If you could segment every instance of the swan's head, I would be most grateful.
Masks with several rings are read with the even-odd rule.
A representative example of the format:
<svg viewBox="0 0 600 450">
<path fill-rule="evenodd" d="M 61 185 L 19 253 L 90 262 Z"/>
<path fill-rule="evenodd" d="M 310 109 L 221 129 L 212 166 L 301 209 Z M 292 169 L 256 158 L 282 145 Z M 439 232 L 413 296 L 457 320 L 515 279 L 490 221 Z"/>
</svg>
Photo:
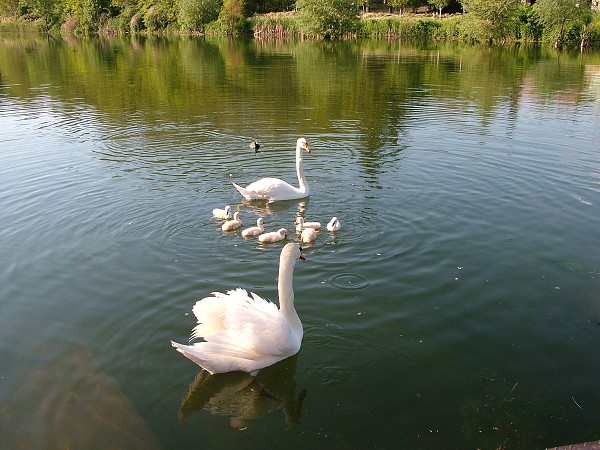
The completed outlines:
<svg viewBox="0 0 600 450">
<path fill-rule="evenodd" d="M 310 148 L 305 138 L 299 138 L 297 141 L 297 148 L 299 149 L 303 149 L 310 153 Z"/>
<path fill-rule="evenodd" d="M 225 206 L 224 210 L 226 215 L 229 215 L 230 213 L 231 208 L 228 204 L 227 206 Z"/>
<path fill-rule="evenodd" d="M 284 258 L 288 257 L 294 261 L 298 259 L 306 259 L 302 253 L 302 248 L 299 243 L 289 243 L 284 246 L 282 250 L 281 257 Z"/>
<path fill-rule="evenodd" d="M 234 214 L 233 219 L 234 220 L 240 220 L 240 214 L 237 210 Z"/>
<path fill-rule="evenodd" d="M 297 216 L 296 223 L 299 225 L 303 225 L 304 223 L 304 218 L 300 216 L 298 218 Z"/>
<path fill-rule="evenodd" d="M 262 227 L 263 227 L 264 223 L 264 219 L 261 217 L 257 219 L 257 226 Z"/>
<path fill-rule="evenodd" d="M 287 235 L 287 229 L 283 228 L 282 228 L 277 231 L 278 234 L 283 236 L 286 237 Z"/>
</svg>

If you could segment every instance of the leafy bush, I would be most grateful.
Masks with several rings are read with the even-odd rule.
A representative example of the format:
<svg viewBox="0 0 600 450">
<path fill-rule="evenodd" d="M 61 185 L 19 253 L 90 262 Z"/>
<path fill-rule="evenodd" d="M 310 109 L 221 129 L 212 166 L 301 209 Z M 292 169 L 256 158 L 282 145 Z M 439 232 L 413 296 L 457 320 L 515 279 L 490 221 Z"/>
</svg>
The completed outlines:
<svg viewBox="0 0 600 450">
<path fill-rule="evenodd" d="M 302 33 L 309 36 L 338 37 L 358 31 L 358 11 L 352 0 L 298 0 L 296 4 L 298 9 L 298 22 Z"/>
<path fill-rule="evenodd" d="M 143 22 L 145 27 L 148 31 L 153 32 L 158 31 L 164 29 L 168 25 L 168 21 L 165 13 L 155 6 L 152 6 L 146 10 L 142 17 Z"/>
<path fill-rule="evenodd" d="M 223 0 L 223 4 L 221 7 L 219 17 L 222 20 L 227 24 L 227 33 L 232 34 L 236 33 L 236 25 L 239 20 L 243 18 L 242 12 L 243 14 L 242 5 L 240 0 Z"/>
<path fill-rule="evenodd" d="M 438 29 L 435 34 L 435 39 L 456 40 L 461 38 L 461 26 L 462 16 L 455 16 L 441 21 Z"/>
<path fill-rule="evenodd" d="M 217 19 L 218 18 L 221 5 L 220 0 L 179 0 L 178 19 L 182 29 L 194 31 L 202 31 L 205 25 Z"/>
<path fill-rule="evenodd" d="M 387 37 L 430 40 L 439 37 L 442 26 L 442 22 L 438 20 L 426 19 L 414 19 L 414 17 L 405 18 L 400 16 L 376 18 L 365 19 L 361 20 L 359 32 L 360 36 L 383 37 Z"/>
<path fill-rule="evenodd" d="M 540 22 L 537 14 L 531 6 L 527 4 L 521 4 L 517 9 L 515 27 L 515 37 L 523 41 L 537 41 L 542 37 L 543 27 Z"/>
<path fill-rule="evenodd" d="M 440 22 L 435 20 L 427 19 L 421 19 L 417 21 L 416 26 L 414 30 L 414 37 L 421 37 L 426 39 L 430 39 L 434 37 L 441 26 Z"/>
<path fill-rule="evenodd" d="M 600 47 L 600 14 L 596 14 L 593 18 L 591 22 L 586 28 L 586 41 L 596 46 Z"/>
<path fill-rule="evenodd" d="M 491 41 L 505 40 L 512 28 L 514 18 L 518 7 L 521 3 L 520 0 L 464 0 L 463 4 L 475 20 L 475 26 L 472 30 L 479 40 L 493 42 Z"/>
<path fill-rule="evenodd" d="M 568 45 L 572 45 L 577 41 L 581 42 L 581 37 L 584 26 L 592 21 L 592 14 L 588 3 L 577 0 L 538 0 L 533 7 L 539 16 L 541 21 L 545 26 L 545 38 L 551 38 L 554 42 L 555 48 L 564 44 Z"/>
</svg>

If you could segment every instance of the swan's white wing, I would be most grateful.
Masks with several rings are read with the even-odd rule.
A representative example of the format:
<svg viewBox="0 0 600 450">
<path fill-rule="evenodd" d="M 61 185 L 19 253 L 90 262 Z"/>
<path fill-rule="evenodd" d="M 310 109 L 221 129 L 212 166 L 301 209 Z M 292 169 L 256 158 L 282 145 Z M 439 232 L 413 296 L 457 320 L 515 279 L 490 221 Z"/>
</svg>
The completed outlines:
<svg viewBox="0 0 600 450">
<path fill-rule="evenodd" d="M 228 308 L 225 319 L 225 325 L 228 333 L 219 333 L 224 340 L 233 340 L 236 344 L 249 349 L 253 349 L 255 353 L 263 355 L 284 355 L 290 351 L 291 332 L 288 324 L 281 312 L 275 304 L 266 300 L 251 292 L 251 298 L 247 297 L 241 302 L 234 306 Z"/>
<path fill-rule="evenodd" d="M 193 330 L 191 339 L 202 337 L 208 342 L 221 345 L 224 351 L 230 347 L 241 349 L 243 354 L 280 355 L 290 351 L 290 331 L 287 322 L 276 305 L 253 293 L 249 296 L 246 290 L 240 288 L 226 292 L 226 294 L 215 292 L 212 297 L 205 298 L 197 302 L 192 309 L 199 323 Z"/>
<path fill-rule="evenodd" d="M 215 297 L 208 297 L 197 302 L 193 310 L 198 320 L 206 320 L 195 328 L 192 337 L 202 337 L 206 340 L 189 346 L 172 342 L 173 347 L 189 359 L 212 373 L 226 372 L 236 370 L 252 372 L 268 366 L 298 352 L 300 345 L 297 337 L 293 335 L 287 322 L 276 305 L 252 293 L 250 297 L 244 289 L 238 289 L 224 293 L 214 293 Z"/>
<path fill-rule="evenodd" d="M 192 311 L 196 317 L 198 324 L 193 330 L 190 339 L 191 340 L 213 334 L 225 328 L 224 320 L 227 309 L 227 295 L 217 292 L 212 292 L 213 296 L 202 299 L 197 302 L 192 309 Z M 246 296 L 246 292 L 242 290 Z"/>
<path fill-rule="evenodd" d="M 273 178 L 264 178 L 252 183 L 244 188 L 234 183 L 233 184 L 240 193 L 247 199 L 265 199 L 269 200 L 272 198 L 272 194 L 281 188 L 281 183 L 286 183 L 281 180 Z"/>
<path fill-rule="evenodd" d="M 299 198 L 307 195 L 299 189 L 282 180 L 275 178 L 263 178 L 250 184 L 244 188 L 235 184 L 234 185 L 243 196 L 248 199 L 258 199 L 279 200 Z"/>
</svg>

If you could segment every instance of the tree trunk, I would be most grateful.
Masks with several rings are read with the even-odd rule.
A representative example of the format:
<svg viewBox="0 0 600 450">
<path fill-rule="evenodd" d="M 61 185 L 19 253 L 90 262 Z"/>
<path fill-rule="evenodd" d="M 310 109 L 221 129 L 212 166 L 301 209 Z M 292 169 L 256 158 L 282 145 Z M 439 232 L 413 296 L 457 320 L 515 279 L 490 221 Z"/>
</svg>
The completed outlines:
<svg viewBox="0 0 600 450">
<path fill-rule="evenodd" d="M 562 22 L 560 27 L 559 34 L 555 43 L 555 48 L 559 48 L 562 41 L 564 25 L 566 21 L 566 17 Z"/>
</svg>

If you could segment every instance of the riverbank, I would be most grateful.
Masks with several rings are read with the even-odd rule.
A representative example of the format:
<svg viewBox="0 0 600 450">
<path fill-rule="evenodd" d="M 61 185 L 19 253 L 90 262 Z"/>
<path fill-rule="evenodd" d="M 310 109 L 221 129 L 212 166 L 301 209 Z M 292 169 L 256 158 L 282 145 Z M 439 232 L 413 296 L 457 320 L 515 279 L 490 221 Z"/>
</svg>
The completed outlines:
<svg viewBox="0 0 600 450">
<path fill-rule="evenodd" d="M 518 15 L 512 27 L 503 35 L 490 38 L 471 14 L 442 15 L 421 13 L 416 14 L 412 13 L 399 14 L 378 12 L 360 14 L 351 29 L 336 38 L 361 38 L 451 41 L 511 44 L 518 43 L 535 43 L 545 45 L 554 45 L 557 41 L 557 30 L 544 27 L 527 13 L 525 7 L 522 14 Z M 310 35 L 304 32 L 297 12 L 276 12 L 278 13 L 257 14 L 247 18 L 240 17 L 233 25 L 220 19 L 207 24 L 201 32 L 183 31 L 174 24 L 169 24 L 159 29 L 145 26 L 133 17 L 128 20 L 118 17 L 105 19 L 99 23 L 94 34 L 107 36 L 131 34 L 150 35 L 225 35 L 230 34 L 280 38 L 300 37 L 305 38 L 330 38 L 331 36 L 314 34 Z M 595 13 L 587 24 L 576 23 L 566 26 L 561 41 L 561 47 L 600 47 L 600 14 Z M 22 18 L 5 18 L 0 21 L 0 32 L 64 33 L 77 34 L 77 28 L 68 20 L 59 27 L 50 28 L 42 19 L 30 20 Z"/>
</svg>

